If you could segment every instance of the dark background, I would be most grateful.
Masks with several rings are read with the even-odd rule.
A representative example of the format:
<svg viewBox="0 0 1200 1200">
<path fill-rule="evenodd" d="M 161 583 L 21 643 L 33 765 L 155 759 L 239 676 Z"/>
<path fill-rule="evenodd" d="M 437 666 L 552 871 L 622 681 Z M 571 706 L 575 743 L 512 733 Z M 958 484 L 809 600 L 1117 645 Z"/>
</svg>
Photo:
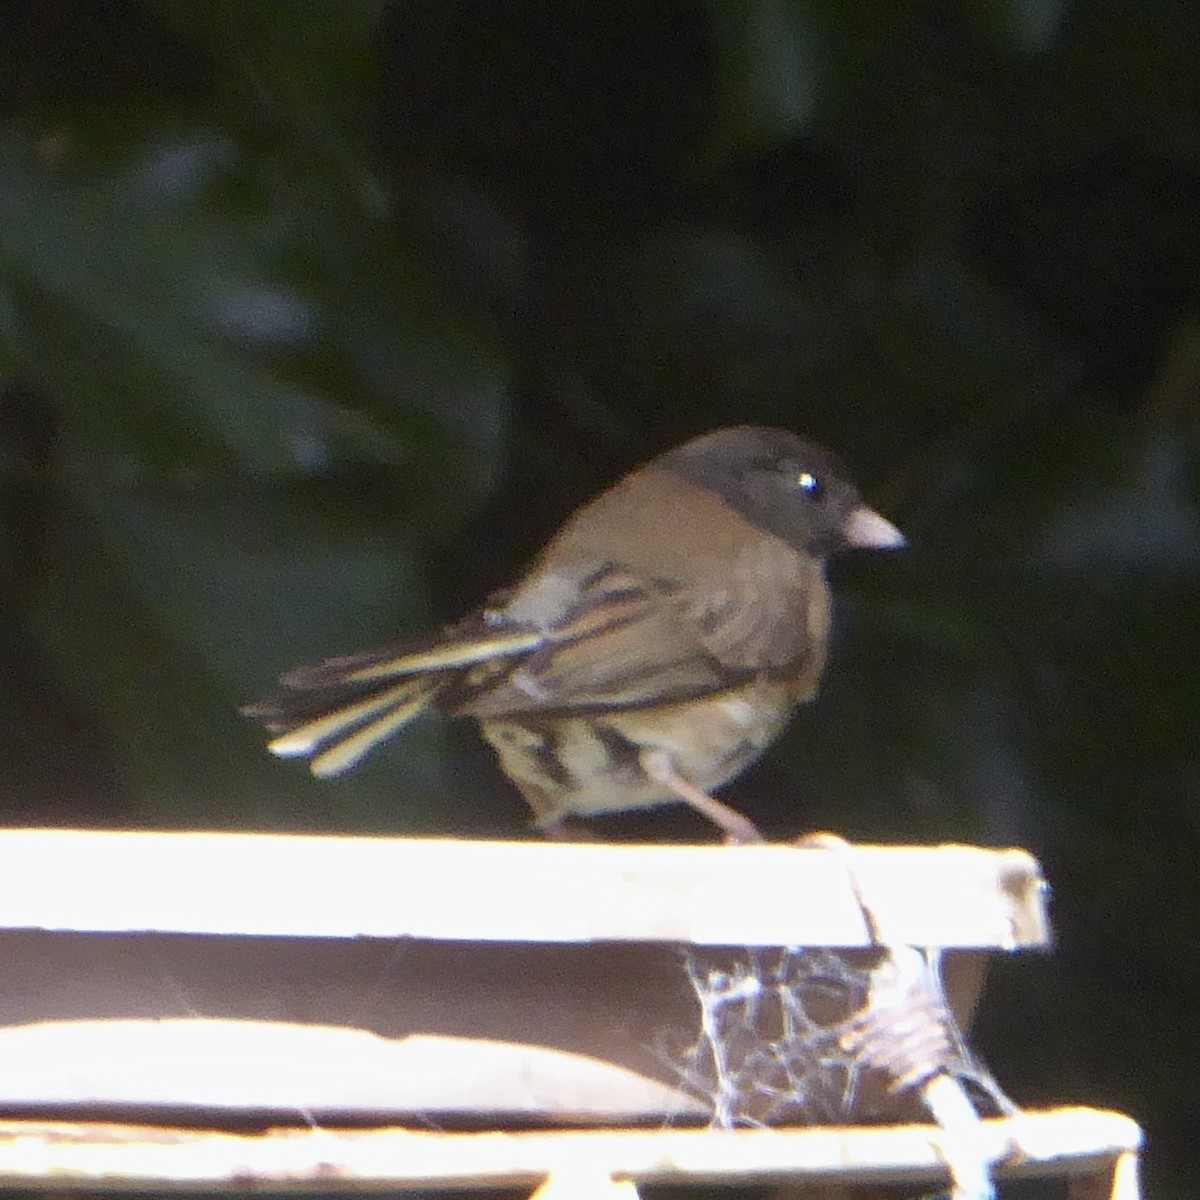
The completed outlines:
<svg viewBox="0 0 1200 1200">
<path fill-rule="evenodd" d="M 325 783 L 269 758 L 235 709 L 295 663 L 408 635 L 456 616 L 506 580 L 571 507 L 637 461 L 710 426 L 751 421 L 795 428 L 840 450 L 871 501 L 909 534 L 909 551 L 837 564 L 838 634 L 826 687 L 768 758 L 726 793 L 774 836 L 827 827 L 857 838 L 1024 844 L 1040 856 L 1055 889 L 1056 953 L 1000 964 L 978 1030 L 978 1043 L 1018 1101 L 1084 1101 L 1127 1109 L 1148 1127 L 1151 1196 L 1194 1197 L 1200 1022 L 1199 890 L 1200 713 L 1200 7 L 1182 0 L 1000 0 L 939 4 L 815 0 L 379 1 L 6 0 L 0 23 L 0 822 L 521 835 L 523 809 L 468 731 L 423 724 L 346 779 Z M 711 837 L 684 812 L 599 822 L 605 836 Z"/>
</svg>

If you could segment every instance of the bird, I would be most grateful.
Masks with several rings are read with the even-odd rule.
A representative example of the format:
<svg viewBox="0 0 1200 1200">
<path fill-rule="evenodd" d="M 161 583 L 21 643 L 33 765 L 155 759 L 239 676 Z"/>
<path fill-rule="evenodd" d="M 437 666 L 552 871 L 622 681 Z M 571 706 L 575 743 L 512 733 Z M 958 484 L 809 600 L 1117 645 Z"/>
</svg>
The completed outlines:
<svg viewBox="0 0 1200 1200">
<path fill-rule="evenodd" d="M 712 794 L 754 762 L 781 733 L 797 707 L 815 696 L 827 660 L 832 603 L 824 565 L 833 554 L 852 548 L 893 549 L 906 543 L 896 526 L 865 504 L 835 455 L 787 430 L 743 425 L 702 434 L 636 468 L 571 515 L 513 586 L 490 597 L 478 610 L 432 636 L 302 666 L 282 676 L 278 692 L 241 709 L 275 735 L 267 748 L 277 756 L 306 758 L 316 777 L 337 776 L 424 712 L 474 720 L 545 833 L 562 837 L 567 819 L 683 802 L 718 827 L 729 844 L 763 841 L 752 821 Z"/>
</svg>

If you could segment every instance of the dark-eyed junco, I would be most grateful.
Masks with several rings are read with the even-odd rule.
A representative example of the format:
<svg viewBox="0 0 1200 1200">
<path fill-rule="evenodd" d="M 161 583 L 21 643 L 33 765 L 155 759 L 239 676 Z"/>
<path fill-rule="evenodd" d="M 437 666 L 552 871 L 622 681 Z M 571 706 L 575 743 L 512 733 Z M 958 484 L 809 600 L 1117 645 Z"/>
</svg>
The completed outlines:
<svg viewBox="0 0 1200 1200">
<path fill-rule="evenodd" d="M 831 603 L 824 572 L 825 558 L 845 547 L 889 548 L 904 545 L 898 529 L 863 503 L 832 455 L 786 431 L 738 426 L 701 436 L 647 463 L 575 512 L 511 589 L 496 595 L 482 609 L 433 637 L 304 666 L 282 677 L 283 691 L 242 710 L 279 734 L 269 745 L 276 755 L 309 757 L 316 776 L 335 776 L 425 710 L 474 719 L 543 827 L 554 827 L 565 818 L 684 801 L 715 823 L 735 842 L 761 840 L 752 823 L 710 794 L 753 762 L 784 728 L 794 708 L 814 695 L 826 659 Z"/>
</svg>

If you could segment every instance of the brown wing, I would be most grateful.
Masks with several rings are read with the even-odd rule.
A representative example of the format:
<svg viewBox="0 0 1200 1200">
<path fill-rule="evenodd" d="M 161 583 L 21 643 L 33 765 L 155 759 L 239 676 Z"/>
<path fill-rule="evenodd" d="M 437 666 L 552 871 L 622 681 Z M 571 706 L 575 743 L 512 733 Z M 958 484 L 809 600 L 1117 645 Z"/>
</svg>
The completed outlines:
<svg viewBox="0 0 1200 1200">
<path fill-rule="evenodd" d="M 818 676 L 823 665 L 830 624 L 830 597 L 820 560 L 781 551 L 773 539 L 762 539 L 742 546 L 730 562 L 729 570 L 704 589 L 693 589 L 687 599 L 684 618 L 696 628 L 707 651 L 727 669 L 760 672 L 814 670 Z"/>
<path fill-rule="evenodd" d="M 349 768 L 379 742 L 432 706 L 459 716 L 652 703 L 661 697 L 692 695 L 721 686 L 721 673 L 665 594 L 605 565 L 580 577 L 547 575 L 538 591 L 542 617 L 554 617 L 552 624 L 535 625 L 514 619 L 505 609 L 486 609 L 435 638 L 332 659 L 294 670 L 283 677 L 283 689 L 241 711 L 264 722 L 276 735 L 269 748 L 282 757 L 310 757 L 313 773 L 330 776 Z"/>
<path fill-rule="evenodd" d="M 446 705 L 456 713 L 480 717 L 510 714 L 651 705 L 723 689 L 731 683 L 720 663 L 709 654 L 669 583 L 646 582 L 616 567 L 607 567 L 577 584 L 572 604 L 561 613 L 541 645 L 522 654 L 467 673 L 461 693 Z"/>
<path fill-rule="evenodd" d="M 814 686 L 822 668 L 828 627 L 828 595 L 819 563 L 799 566 L 790 553 L 781 560 L 774 547 L 751 544 L 728 564 L 729 569 L 704 587 L 671 580 L 646 581 L 615 567 L 587 581 L 578 591 L 574 607 L 549 634 L 545 643 L 505 663 L 467 675 L 470 690 L 451 706 L 455 712 L 479 716 L 666 704 L 726 689 L 766 672 L 811 677 Z"/>
<path fill-rule="evenodd" d="M 500 680 L 468 705 L 465 711 L 495 713 L 567 707 L 664 703 L 733 686 L 748 676 L 764 673 L 819 676 L 828 632 L 829 600 L 821 562 L 757 527 L 715 494 L 653 464 L 631 475 L 573 516 L 546 548 L 530 576 L 513 593 L 503 611 L 518 622 L 553 630 L 553 643 L 530 650 L 506 687 Z M 620 619 L 603 619 L 619 609 Z"/>
</svg>

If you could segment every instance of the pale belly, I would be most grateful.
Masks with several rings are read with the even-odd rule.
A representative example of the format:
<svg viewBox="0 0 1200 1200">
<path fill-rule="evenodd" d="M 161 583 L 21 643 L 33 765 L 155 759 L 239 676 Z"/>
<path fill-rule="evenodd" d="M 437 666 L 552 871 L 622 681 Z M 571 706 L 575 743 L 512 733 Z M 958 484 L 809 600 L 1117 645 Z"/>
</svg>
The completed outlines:
<svg viewBox="0 0 1200 1200">
<path fill-rule="evenodd" d="M 497 752 L 503 770 L 518 787 L 542 825 L 569 815 L 584 815 L 647 807 L 678 799 L 667 787 L 647 776 L 639 761 L 643 750 L 667 752 L 677 772 L 706 793 L 722 786 L 751 764 L 781 732 L 801 698 L 793 685 L 763 680 L 751 686 L 662 709 L 598 712 L 579 715 L 488 719 L 480 722 L 481 733 Z"/>
</svg>

